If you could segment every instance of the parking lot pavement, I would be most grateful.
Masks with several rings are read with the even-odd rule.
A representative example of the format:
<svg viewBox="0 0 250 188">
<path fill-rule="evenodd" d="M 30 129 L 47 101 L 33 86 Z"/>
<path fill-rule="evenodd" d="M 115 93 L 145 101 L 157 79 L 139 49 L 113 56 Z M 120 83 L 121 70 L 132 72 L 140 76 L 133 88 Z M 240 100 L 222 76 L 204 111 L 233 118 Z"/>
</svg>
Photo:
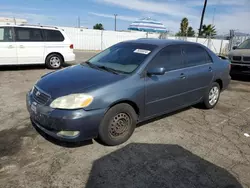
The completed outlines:
<svg viewBox="0 0 250 188">
<path fill-rule="evenodd" d="M 225 187 L 250 187 L 250 138 L 246 133 L 250 134 L 250 79 L 232 81 L 229 89 L 222 93 L 220 100 L 215 109 L 209 110 L 204 110 L 195 106 L 169 115 L 140 124 L 129 141 L 119 146 L 113 147 L 104 146 L 96 142 L 92 144 L 85 142 L 72 145 L 52 140 L 37 133 L 31 125 L 25 105 L 25 95 L 40 76 L 50 71 L 42 67 L 7 67 L 0 71 L 0 187 L 8 188 L 19 187 L 112 187 Z M 94 53 L 76 52 L 78 63 Z"/>
</svg>

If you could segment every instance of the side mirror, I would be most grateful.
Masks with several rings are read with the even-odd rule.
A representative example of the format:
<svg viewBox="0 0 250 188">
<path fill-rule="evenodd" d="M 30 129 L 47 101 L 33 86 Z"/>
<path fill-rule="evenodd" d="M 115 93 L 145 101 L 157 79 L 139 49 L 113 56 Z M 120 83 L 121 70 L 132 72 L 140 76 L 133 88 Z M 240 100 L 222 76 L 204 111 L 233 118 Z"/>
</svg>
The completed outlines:
<svg viewBox="0 0 250 188">
<path fill-rule="evenodd" d="M 150 75 L 164 75 L 166 71 L 166 69 L 162 67 L 158 68 L 152 68 L 147 71 L 147 74 Z"/>
<path fill-rule="evenodd" d="M 232 50 L 233 48 L 233 50 L 237 49 L 237 46 L 233 46 Z"/>
</svg>

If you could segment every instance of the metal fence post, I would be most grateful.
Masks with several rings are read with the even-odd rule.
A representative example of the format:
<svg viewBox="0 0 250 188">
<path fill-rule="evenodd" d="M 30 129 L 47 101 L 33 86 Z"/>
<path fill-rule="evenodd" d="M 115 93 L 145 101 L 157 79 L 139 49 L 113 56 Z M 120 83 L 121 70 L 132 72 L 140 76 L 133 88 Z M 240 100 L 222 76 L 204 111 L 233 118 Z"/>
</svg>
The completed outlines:
<svg viewBox="0 0 250 188">
<path fill-rule="evenodd" d="M 103 30 L 101 30 L 101 50 L 103 50 Z"/>
<path fill-rule="evenodd" d="M 222 38 L 220 48 L 219 55 L 221 55 L 222 48 L 223 44 L 223 40 Z"/>
</svg>

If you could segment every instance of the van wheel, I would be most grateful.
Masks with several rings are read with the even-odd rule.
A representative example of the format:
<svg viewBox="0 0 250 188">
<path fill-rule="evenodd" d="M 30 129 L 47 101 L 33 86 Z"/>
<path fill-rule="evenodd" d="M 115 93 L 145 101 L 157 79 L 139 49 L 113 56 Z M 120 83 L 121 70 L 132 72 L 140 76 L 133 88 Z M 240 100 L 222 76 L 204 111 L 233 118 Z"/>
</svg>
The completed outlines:
<svg viewBox="0 0 250 188">
<path fill-rule="evenodd" d="M 52 54 L 47 57 L 45 62 L 47 67 L 50 69 L 58 69 L 62 66 L 63 60 L 61 56 L 57 54 Z"/>
<path fill-rule="evenodd" d="M 217 103 L 219 99 L 220 95 L 220 85 L 216 82 L 214 82 L 210 87 L 204 98 L 204 99 L 203 103 L 205 108 L 207 109 L 211 109 L 211 108 L 215 107 L 215 106 Z"/>
<path fill-rule="evenodd" d="M 99 128 L 99 139 L 105 144 L 111 146 L 118 145 L 123 143 L 129 139 L 133 133 L 136 126 L 137 115 L 135 111 L 130 105 L 125 103 L 121 103 L 114 106 L 108 110 L 103 119 Z"/>
</svg>

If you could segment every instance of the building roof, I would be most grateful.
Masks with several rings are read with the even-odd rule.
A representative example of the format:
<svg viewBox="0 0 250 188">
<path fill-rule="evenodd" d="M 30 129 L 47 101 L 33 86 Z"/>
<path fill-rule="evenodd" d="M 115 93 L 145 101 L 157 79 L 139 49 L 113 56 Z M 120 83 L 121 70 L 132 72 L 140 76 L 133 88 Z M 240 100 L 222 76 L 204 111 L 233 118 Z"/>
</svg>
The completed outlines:
<svg viewBox="0 0 250 188">
<path fill-rule="evenodd" d="M 27 23 L 27 20 L 25 19 L 14 18 L 13 16 L 13 18 L 5 17 L 0 17 L 0 22 L 12 23 L 16 23 L 14 22 L 19 23 Z"/>
</svg>

